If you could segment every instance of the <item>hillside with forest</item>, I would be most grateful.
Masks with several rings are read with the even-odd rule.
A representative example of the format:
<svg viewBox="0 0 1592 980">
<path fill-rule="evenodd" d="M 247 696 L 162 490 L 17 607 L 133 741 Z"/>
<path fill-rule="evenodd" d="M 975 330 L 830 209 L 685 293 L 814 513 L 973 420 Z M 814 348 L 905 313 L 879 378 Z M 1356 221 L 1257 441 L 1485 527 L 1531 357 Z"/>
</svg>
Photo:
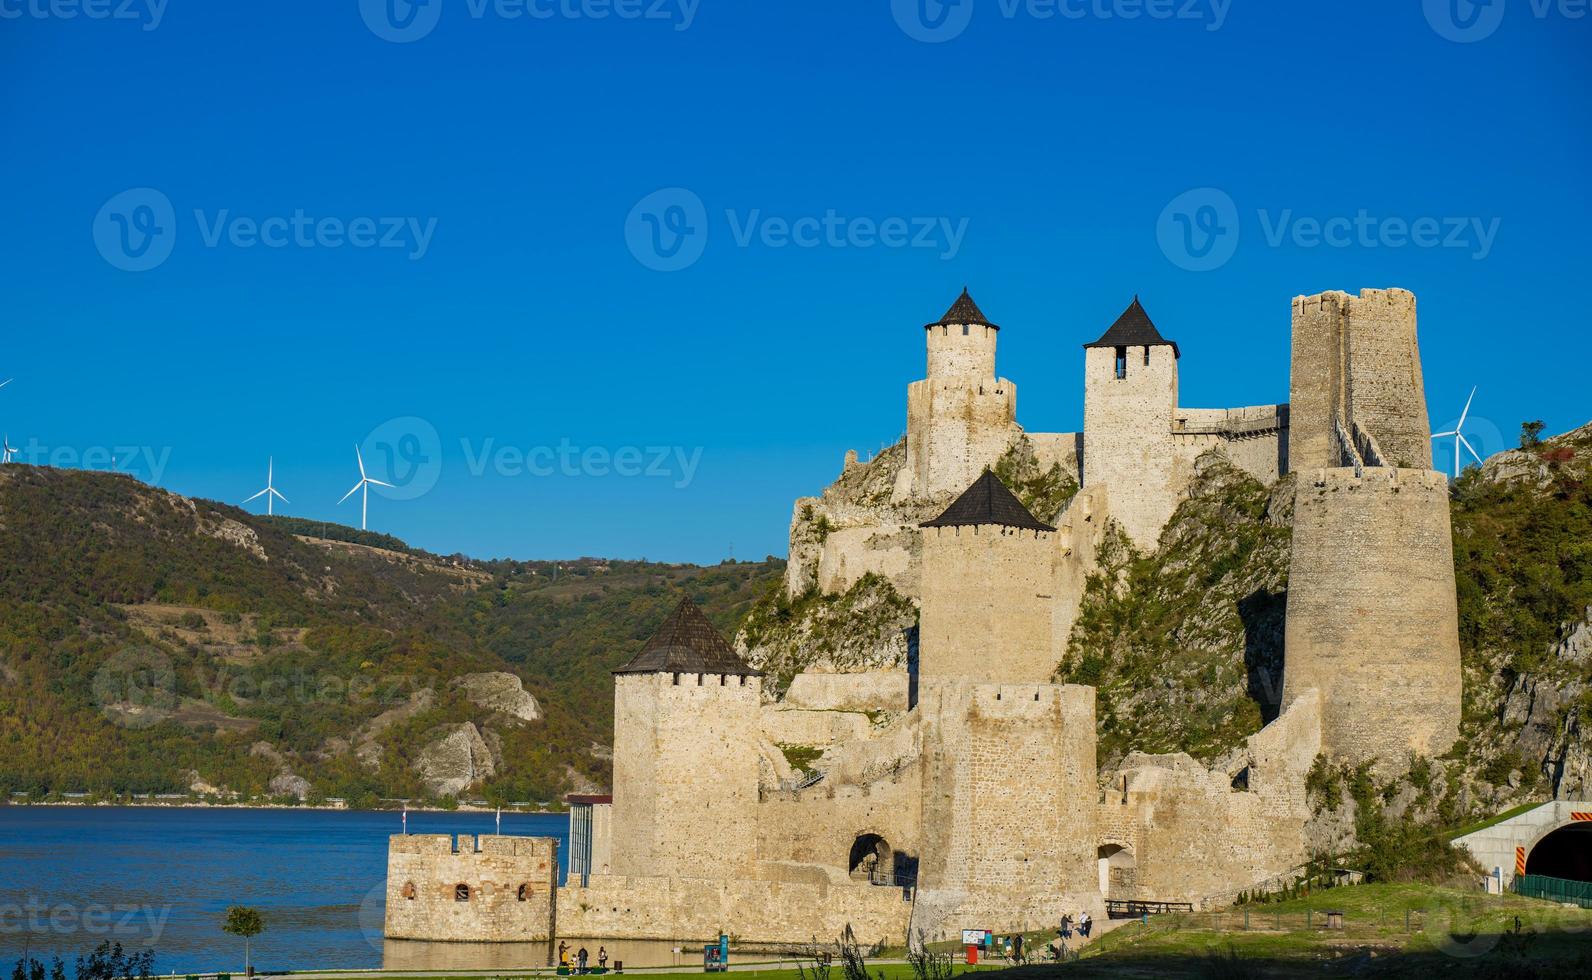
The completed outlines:
<svg viewBox="0 0 1592 980">
<path fill-rule="evenodd" d="M 392 799 L 556 803 L 564 793 L 607 785 L 612 734 L 611 670 L 632 654 L 683 595 L 689 595 L 728 633 L 782 572 L 782 562 L 732 563 L 708 567 L 594 559 L 553 562 L 480 561 L 431 555 L 384 535 L 282 517 L 262 518 L 226 505 L 180 497 L 113 474 L 10 465 L 0 468 L 0 798 L 122 799 L 149 795 L 228 800 L 318 801 L 338 797 L 361 807 Z"/>
</svg>

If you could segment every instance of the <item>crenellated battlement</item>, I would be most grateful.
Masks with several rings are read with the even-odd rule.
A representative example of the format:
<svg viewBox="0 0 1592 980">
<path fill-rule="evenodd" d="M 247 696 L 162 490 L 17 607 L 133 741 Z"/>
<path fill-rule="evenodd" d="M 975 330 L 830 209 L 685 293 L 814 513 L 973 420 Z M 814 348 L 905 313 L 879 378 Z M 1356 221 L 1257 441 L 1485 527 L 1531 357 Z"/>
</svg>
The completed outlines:
<svg viewBox="0 0 1592 980">
<path fill-rule="evenodd" d="M 1389 309 L 1407 309 L 1413 312 L 1415 305 L 1415 295 L 1410 291 L 1395 287 L 1391 288 L 1362 288 L 1358 296 L 1339 290 L 1331 290 L 1312 295 L 1301 295 L 1294 297 L 1292 304 L 1295 312 L 1340 311 L 1353 308 L 1357 304 L 1364 304 L 1368 308 L 1374 305 Z"/>
<path fill-rule="evenodd" d="M 1423 469 L 1367 466 L 1357 471 L 1352 467 L 1319 468 L 1304 474 L 1300 484 L 1301 489 L 1309 488 L 1326 493 L 1342 491 L 1385 492 L 1396 493 L 1404 490 L 1435 493 L 1447 498 L 1449 490 L 1448 478 L 1444 473 Z M 1308 495 L 1301 494 L 1298 502 L 1303 505 L 1309 501 Z"/>
</svg>

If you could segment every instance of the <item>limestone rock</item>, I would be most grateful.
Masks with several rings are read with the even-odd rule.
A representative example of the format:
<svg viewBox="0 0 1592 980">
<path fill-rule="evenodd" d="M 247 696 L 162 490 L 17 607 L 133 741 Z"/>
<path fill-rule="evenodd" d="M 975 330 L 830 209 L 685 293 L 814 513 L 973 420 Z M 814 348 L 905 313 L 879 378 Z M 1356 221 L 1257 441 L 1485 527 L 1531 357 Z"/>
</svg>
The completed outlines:
<svg viewBox="0 0 1592 980">
<path fill-rule="evenodd" d="M 498 713 L 518 722 L 531 722 L 540 720 L 544 715 L 535 697 L 524 689 L 521 679 L 510 672 L 486 672 L 464 675 L 455 679 L 451 684 L 460 688 L 468 699 L 478 707 Z"/>
<path fill-rule="evenodd" d="M 496 773 L 496 768 L 490 746 L 472 722 L 439 727 L 414 764 L 414 770 L 420 777 L 429 792 L 436 796 L 455 795 Z"/>
<path fill-rule="evenodd" d="M 311 789 L 311 785 L 308 780 L 289 772 L 284 772 L 271 779 L 268 785 L 269 792 L 273 795 L 282 796 L 293 796 L 301 801 L 307 798 Z"/>
</svg>

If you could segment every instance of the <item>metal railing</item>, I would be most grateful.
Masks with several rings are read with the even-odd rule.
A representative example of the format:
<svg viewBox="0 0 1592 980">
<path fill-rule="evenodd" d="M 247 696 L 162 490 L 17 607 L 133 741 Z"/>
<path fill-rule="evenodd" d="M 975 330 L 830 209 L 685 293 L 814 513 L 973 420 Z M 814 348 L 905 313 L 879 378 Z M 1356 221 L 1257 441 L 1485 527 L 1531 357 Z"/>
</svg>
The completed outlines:
<svg viewBox="0 0 1592 980">
<path fill-rule="evenodd" d="M 1592 908 L 1592 882 L 1562 879 L 1539 875 L 1517 875 L 1514 881 L 1514 891 L 1521 896 L 1546 899 L 1562 903 L 1574 903 L 1583 908 Z"/>
</svg>

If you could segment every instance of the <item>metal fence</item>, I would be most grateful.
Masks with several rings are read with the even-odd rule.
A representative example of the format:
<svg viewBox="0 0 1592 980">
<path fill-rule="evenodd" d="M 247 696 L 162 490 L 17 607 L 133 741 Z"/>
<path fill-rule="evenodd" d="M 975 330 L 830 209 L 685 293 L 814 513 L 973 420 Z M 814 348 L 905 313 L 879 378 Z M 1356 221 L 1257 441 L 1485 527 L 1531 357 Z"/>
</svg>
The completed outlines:
<svg viewBox="0 0 1592 980">
<path fill-rule="evenodd" d="M 1592 908 L 1592 882 L 1561 879 L 1539 875 L 1519 875 L 1515 877 L 1514 890 L 1519 895 L 1550 900 L 1563 903 L 1574 903 L 1583 908 Z"/>
</svg>

